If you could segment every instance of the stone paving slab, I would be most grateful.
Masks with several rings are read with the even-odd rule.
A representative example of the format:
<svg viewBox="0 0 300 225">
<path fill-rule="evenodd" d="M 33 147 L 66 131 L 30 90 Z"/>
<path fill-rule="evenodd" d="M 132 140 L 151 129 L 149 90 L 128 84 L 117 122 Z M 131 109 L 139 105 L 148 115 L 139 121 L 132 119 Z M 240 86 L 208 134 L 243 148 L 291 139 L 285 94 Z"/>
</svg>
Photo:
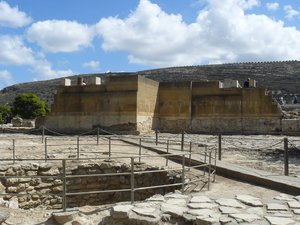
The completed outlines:
<svg viewBox="0 0 300 225">
<path fill-rule="evenodd" d="M 171 193 L 164 196 L 157 195 L 142 202 L 131 204 L 121 204 L 112 208 L 111 215 L 117 225 L 119 223 L 129 224 L 133 221 L 141 225 L 150 225 L 148 224 L 158 225 L 160 221 L 186 221 L 181 224 L 189 225 L 196 224 L 200 225 L 205 224 L 226 224 L 231 225 L 242 224 L 244 225 L 249 224 L 253 225 L 257 224 L 262 225 L 300 225 L 300 209 L 292 207 L 299 204 L 298 198 L 292 198 L 289 196 L 279 195 L 271 199 L 265 200 L 249 195 L 238 195 L 234 198 L 227 198 L 209 199 L 202 196 L 195 196 L 193 197 L 176 193 Z M 252 200 L 260 206 L 253 204 Z M 286 201 L 292 199 L 291 203 Z M 270 203 L 265 201 L 276 201 Z M 252 204 L 243 204 L 246 202 Z"/>
</svg>

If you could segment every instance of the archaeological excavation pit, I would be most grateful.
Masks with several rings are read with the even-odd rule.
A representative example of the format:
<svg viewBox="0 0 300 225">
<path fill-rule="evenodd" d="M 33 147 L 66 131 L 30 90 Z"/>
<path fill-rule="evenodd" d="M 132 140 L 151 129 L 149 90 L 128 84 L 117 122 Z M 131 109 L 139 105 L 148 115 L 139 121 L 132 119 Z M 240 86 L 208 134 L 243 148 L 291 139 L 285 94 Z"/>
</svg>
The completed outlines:
<svg viewBox="0 0 300 225">
<path fill-rule="evenodd" d="M 150 153 L 149 147 L 143 148 L 140 154 L 133 154 L 130 149 L 136 151 L 136 146 L 128 144 L 128 140 L 125 142 L 119 140 L 118 149 L 123 151 L 124 156 L 116 151 L 116 140 L 114 140 L 115 145 L 111 147 L 112 152 L 104 151 L 101 153 L 102 157 L 94 158 L 90 158 L 84 157 L 85 153 L 89 157 L 88 150 L 82 146 L 79 159 L 71 153 L 65 158 L 60 158 L 52 152 L 47 159 L 21 159 L 21 156 L 14 158 L 14 163 L 9 159 L 5 159 L 0 167 L 1 181 L 1 194 L 6 204 L 18 204 L 18 208 L 29 209 L 41 206 L 51 209 L 64 209 L 89 205 L 100 205 L 128 201 L 132 202 L 143 200 L 157 194 L 165 194 L 176 190 L 185 191 L 189 191 L 194 188 L 201 189 L 208 186 L 212 176 L 213 170 L 208 164 L 191 161 L 191 153 L 183 152 L 160 154 Z M 52 150 L 49 145 L 47 150 Z M 203 169 L 200 171 L 196 169 Z"/>
</svg>

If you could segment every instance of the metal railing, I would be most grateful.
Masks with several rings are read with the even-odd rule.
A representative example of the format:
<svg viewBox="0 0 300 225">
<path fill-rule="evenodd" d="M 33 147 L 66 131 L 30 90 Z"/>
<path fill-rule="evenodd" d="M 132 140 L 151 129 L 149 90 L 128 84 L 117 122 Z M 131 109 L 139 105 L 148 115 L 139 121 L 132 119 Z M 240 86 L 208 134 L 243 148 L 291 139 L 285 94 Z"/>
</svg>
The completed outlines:
<svg viewBox="0 0 300 225">
<path fill-rule="evenodd" d="M 167 154 L 156 156 L 151 156 L 147 155 L 146 158 L 153 157 L 164 157 L 168 158 L 170 157 L 180 159 L 181 163 L 177 167 L 162 169 L 142 171 L 135 171 L 136 158 L 140 160 L 140 157 L 144 157 L 144 155 L 137 156 L 133 157 L 110 157 L 110 160 L 115 159 L 125 158 L 130 159 L 130 172 L 116 173 L 95 174 L 77 175 L 70 175 L 67 171 L 68 162 L 74 159 L 51 159 L 51 161 L 61 162 L 61 167 L 62 169 L 60 174 L 51 176 L 48 175 L 44 176 L 40 175 L 32 176 L 1 176 L 1 179 L 20 178 L 49 178 L 58 179 L 62 180 L 63 184 L 62 183 L 63 189 L 62 193 L 48 194 L 50 193 L 44 195 L 54 195 L 62 197 L 62 208 L 65 212 L 67 208 L 67 197 L 77 195 L 98 194 L 105 193 L 130 192 L 130 199 L 132 203 L 134 202 L 135 192 L 140 190 L 151 189 L 164 188 L 169 187 L 180 186 L 183 193 L 184 189 L 187 184 L 197 182 L 202 180 L 209 190 L 211 181 L 211 176 L 215 176 L 215 171 L 211 162 L 212 161 L 211 152 L 208 152 L 208 159 L 209 159 L 207 163 L 200 163 L 196 164 L 188 166 L 186 162 L 186 158 L 190 158 L 191 154 L 197 154 L 195 153 L 189 153 Z M 68 180 L 76 178 L 98 177 L 105 176 L 121 176 L 125 175 L 130 176 L 130 187 L 123 189 L 119 189 L 91 191 L 79 192 L 69 192 L 67 186 L 68 188 Z M 181 182 L 151 186 L 141 187 L 135 187 L 135 176 L 138 174 L 142 174 L 163 172 L 164 171 L 181 171 Z M 199 178 L 187 180 L 186 177 L 186 173 L 192 169 L 201 169 L 204 171 L 203 178 L 208 180 L 199 179 Z M 17 196 L 32 195 L 27 193 L 18 194 L 14 193 L 1 193 L 2 196 L 7 195 L 13 196 Z M 106 159 L 108 158 L 87 158 L 83 160 L 97 160 Z M 14 160 L 16 161 L 32 161 L 28 159 L 18 159 Z M 40 159 L 33 159 L 33 161 L 37 161 Z M 209 173 L 205 176 L 206 171 Z M 3 161 L 9 161 L 8 159 Z M 42 195 L 35 193 L 33 194 Z"/>
</svg>

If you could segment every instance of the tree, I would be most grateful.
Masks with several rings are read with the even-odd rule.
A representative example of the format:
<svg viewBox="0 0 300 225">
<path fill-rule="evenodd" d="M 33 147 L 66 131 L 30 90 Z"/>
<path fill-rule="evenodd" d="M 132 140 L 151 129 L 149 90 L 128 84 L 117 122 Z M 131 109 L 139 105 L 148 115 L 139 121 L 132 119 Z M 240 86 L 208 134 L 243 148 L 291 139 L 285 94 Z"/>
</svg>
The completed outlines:
<svg viewBox="0 0 300 225">
<path fill-rule="evenodd" d="M 7 105 L 0 105 L 0 124 L 1 124 L 9 122 L 12 116 L 11 107 Z"/>
<path fill-rule="evenodd" d="M 36 95 L 31 93 L 24 93 L 22 94 L 18 94 L 15 98 L 13 102 L 13 104 L 12 111 L 14 116 L 18 115 L 22 118 L 27 119 L 33 119 L 39 116 L 44 116 L 48 111 L 49 113 L 49 108 L 47 104 Z"/>
</svg>

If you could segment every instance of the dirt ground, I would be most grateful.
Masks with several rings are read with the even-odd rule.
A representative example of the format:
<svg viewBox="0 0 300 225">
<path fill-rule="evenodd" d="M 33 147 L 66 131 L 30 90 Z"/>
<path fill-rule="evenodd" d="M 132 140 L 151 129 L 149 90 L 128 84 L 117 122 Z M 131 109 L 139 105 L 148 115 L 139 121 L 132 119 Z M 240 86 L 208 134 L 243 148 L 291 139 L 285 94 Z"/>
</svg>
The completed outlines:
<svg viewBox="0 0 300 225">
<path fill-rule="evenodd" d="M 279 174 L 283 174 L 283 136 L 260 135 L 252 136 L 222 136 L 222 160 L 247 166 L 254 168 L 266 170 Z M 14 153 L 16 159 L 22 159 L 37 158 L 44 159 L 46 154 L 47 159 L 58 158 L 76 158 L 77 154 L 78 140 L 76 136 L 59 137 L 47 136 L 47 147 L 45 151 L 45 140 L 42 142 L 41 136 L 21 134 L 0 134 L 0 143 L 1 159 L 12 159 Z M 279 195 L 279 192 L 217 176 L 210 190 L 201 190 L 201 194 L 205 195 L 213 199 L 224 197 L 233 198 L 237 193 L 242 194 L 249 194 L 265 200 L 271 202 L 274 197 Z M 8 220 L 4 224 L 24 225 L 39 224 L 55 224 L 51 217 L 52 210 L 47 210 L 41 206 L 41 207 L 31 210 L 11 209 L 3 208 L 0 210 L 9 210 L 10 216 Z M 107 138 L 100 137 L 98 145 L 96 136 L 85 136 L 79 138 L 79 157 L 107 157 L 109 153 L 109 142 Z M 139 138 L 142 138 L 142 142 L 149 143 L 155 146 L 154 134 L 137 137 L 127 136 L 131 141 L 135 141 L 138 146 L 133 146 L 111 138 L 111 151 L 112 156 L 125 156 L 118 161 L 129 162 L 128 156 L 138 154 L 139 150 Z M 192 142 L 192 152 L 202 151 L 206 148 L 210 150 L 216 150 L 218 146 L 218 136 L 208 135 L 203 135 L 185 134 L 185 144 L 184 149 L 189 152 L 189 143 Z M 291 176 L 300 177 L 300 137 L 292 137 L 287 137 L 289 141 L 290 165 L 290 170 Z M 93 224 L 97 224 L 101 221 L 103 217 L 108 216 L 111 205 L 104 205 L 102 206 L 87 206 L 79 208 L 81 214 L 88 215 Z M 167 139 L 170 139 L 169 146 L 174 151 L 181 151 L 180 147 L 181 134 L 159 134 L 159 139 L 158 148 L 165 148 Z M 164 166 L 166 161 L 150 151 L 146 149 L 142 149 L 141 154 L 147 156 L 141 159 L 146 163 L 152 165 Z M 197 188 L 187 194 L 192 195 L 199 194 Z M 169 166 L 176 166 L 177 164 L 169 162 Z M 2 160 L 1 163 L 8 163 Z"/>
</svg>

